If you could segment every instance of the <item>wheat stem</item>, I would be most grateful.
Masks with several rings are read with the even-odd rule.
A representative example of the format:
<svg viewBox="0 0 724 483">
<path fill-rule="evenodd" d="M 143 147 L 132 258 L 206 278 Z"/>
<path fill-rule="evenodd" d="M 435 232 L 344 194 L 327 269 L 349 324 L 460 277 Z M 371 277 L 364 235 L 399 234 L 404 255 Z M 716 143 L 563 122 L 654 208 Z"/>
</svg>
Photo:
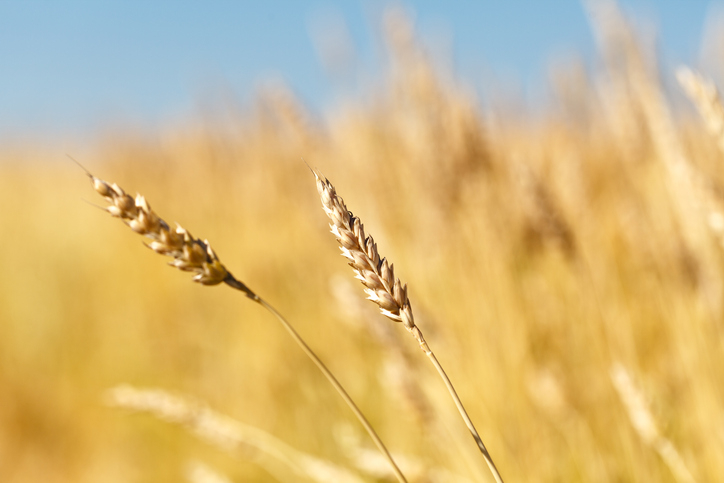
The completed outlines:
<svg viewBox="0 0 724 483">
<path fill-rule="evenodd" d="M 223 283 L 244 293 L 247 297 L 261 305 L 277 318 L 299 346 L 330 382 L 350 408 L 389 463 L 399 482 L 406 483 L 407 481 L 382 441 L 365 417 L 342 386 L 292 326 L 280 313 L 243 283 L 234 277 L 221 262 L 206 240 L 203 241 L 194 237 L 186 230 L 179 226 L 174 230 L 152 210 L 144 197 L 139 194 L 134 199 L 116 184 L 110 184 L 94 176 L 87 170 L 81 166 L 89 177 L 95 190 L 111 204 L 104 210 L 120 219 L 133 230 L 151 240 L 147 246 L 156 252 L 174 258 L 169 264 L 184 271 L 195 272 L 193 280 L 204 285 L 216 285 Z"/>
<path fill-rule="evenodd" d="M 358 419 L 392 468 L 395 475 L 400 482 L 406 482 L 406 479 L 377 433 L 337 379 L 299 335 L 296 331 L 280 313 L 264 300 L 259 297 L 258 302 L 276 317 L 295 341 L 305 353 L 314 363 L 336 390 Z"/>
<path fill-rule="evenodd" d="M 411 304 L 407 292 L 407 286 L 402 284 L 399 278 L 395 278 L 393 265 L 379 255 L 375 241 L 371 236 L 366 235 L 361 221 L 348 210 L 342 198 L 337 195 L 336 190 L 329 180 L 324 177 L 317 170 L 312 170 L 324 210 L 331 222 L 330 227 L 338 242 L 343 255 L 355 272 L 356 278 L 362 282 L 369 299 L 378 305 L 382 314 L 396 322 L 400 322 L 411 333 L 434 366 L 443 380 L 461 416 L 476 442 L 491 472 L 498 483 L 504 482 L 489 453 L 467 413 L 450 380 L 424 338 L 422 332 L 415 323 Z"/>
<path fill-rule="evenodd" d="M 470 418 L 467 413 L 452 383 L 441 365 L 432 351 L 428 350 L 426 354 L 436 369 L 443 380 L 461 416 L 484 457 L 487 464 L 497 483 L 503 483 L 502 478 L 489 453 Z"/>
<path fill-rule="evenodd" d="M 681 483 L 695 483 L 696 481 L 686 465 L 682 457 L 672 442 L 661 434 L 644 394 L 636 384 L 626 368 L 620 363 L 616 362 L 611 366 L 610 377 L 627 411 L 633 427 L 643 441 L 657 452 L 671 471 L 677 481 Z"/>
</svg>

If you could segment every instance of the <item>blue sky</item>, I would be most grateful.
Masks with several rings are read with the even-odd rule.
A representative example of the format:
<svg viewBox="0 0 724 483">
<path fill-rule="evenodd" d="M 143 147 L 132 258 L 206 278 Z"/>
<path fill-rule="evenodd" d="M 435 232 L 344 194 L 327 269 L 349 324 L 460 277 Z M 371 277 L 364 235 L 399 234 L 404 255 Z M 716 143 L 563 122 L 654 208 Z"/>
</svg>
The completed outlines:
<svg viewBox="0 0 724 483">
<path fill-rule="evenodd" d="M 157 126 L 192 114 L 203 98 L 213 98 L 216 92 L 232 92 L 243 102 L 248 102 L 257 88 L 267 80 L 282 79 L 318 114 L 340 97 L 354 95 L 380 78 L 385 60 L 379 33 L 381 14 L 389 3 L 377 0 L 310 1 L 92 0 L 0 0 L 0 139 L 19 133 L 72 133 L 93 131 L 118 122 Z M 550 61 L 578 55 L 589 60 L 595 52 L 593 37 L 582 3 L 576 0 L 474 0 L 445 2 L 420 0 L 401 3 L 415 14 L 417 30 L 435 55 L 450 58 L 456 73 L 470 84 L 480 84 L 491 74 L 503 79 L 515 79 L 524 87 L 543 81 Z M 721 12 L 722 2 L 687 0 L 621 0 L 622 8 L 657 28 L 665 59 L 696 64 L 707 15 L 715 6 Z M 319 48 L 329 38 L 339 48 L 346 28 L 355 61 L 345 65 L 346 73 L 326 69 Z"/>
</svg>

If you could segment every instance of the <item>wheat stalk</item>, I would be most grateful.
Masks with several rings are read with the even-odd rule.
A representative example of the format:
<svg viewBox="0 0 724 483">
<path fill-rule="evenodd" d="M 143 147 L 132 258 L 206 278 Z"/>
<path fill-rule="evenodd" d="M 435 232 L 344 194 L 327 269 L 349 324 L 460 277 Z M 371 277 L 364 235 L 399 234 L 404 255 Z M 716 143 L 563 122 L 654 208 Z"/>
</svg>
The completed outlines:
<svg viewBox="0 0 724 483">
<path fill-rule="evenodd" d="M 335 187 L 316 170 L 312 170 L 316 180 L 317 189 L 325 212 L 331 221 L 330 227 L 338 242 L 343 256 L 349 260 L 349 265 L 354 269 L 357 279 L 361 281 L 370 300 L 378 305 L 382 314 L 395 322 L 401 322 L 417 341 L 423 351 L 430 360 L 443 380 L 465 423 L 471 433 L 496 481 L 502 483 L 503 481 L 487 449 L 467 413 L 448 376 L 425 340 L 421 330 L 415 323 L 411 304 L 407 292 L 407 285 L 403 285 L 398 278 L 395 278 L 393 265 L 379 255 L 375 241 L 371 236 L 366 235 L 361 221 L 348 210 L 342 198 L 337 195 Z"/>
<path fill-rule="evenodd" d="M 677 481 L 684 483 L 692 483 L 696 481 L 690 472 L 680 454 L 672 442 L 661 434 L 643 394 L 636 385 L 626 369 L 621 363 L 613 363 L 610 372 L 610 376 L 620 398 L 627 410 L 631 423 L 641 439 L 658 453 L 672 472 Z"/>
<path fill-rule="evenodd" d="M 139 194 L 134 199 L 115 183 L 111 184 L 96 177 L 86 170 L 95 190 L 111 204 L 103 209 L 122 221 L 135 232 L 152 240 L 146 246 L 156 252 L 174 258 L 169 264 L 181 270 L 195 273 L 193 281 L 206 285 L 215 285 L 225 283 L 245 293 L 248 297 L 257 302 L 261 300 L 254 292 L 232 275 L 220 261 L 207 240 L 203 241 L 194 237 L 185 229 L 178 225 L 173 229 L 153 211 L 145 198 Z"/>
<path fill-rule="evenodd" d="M 89 177 L 95 190 L 110 203 L 104 210 L 122 221 L 134 231 L 152 240 L 147 246 L 157 253 L 174 258 L 169 264 L 181 270 L 195 273 L 193 281 L 206 285 L 216 285 L 224 283 L 235 289 L 242 291 L 247 297 L 261 305 L 276 317 L 299 346 L 324 375 L 341 396 L 371 437 L 390 465 L 398 480 L 406 483 L 406 479 L 384 444 L 363 414 L 336 378 L 290 324 L 277 310 L 231 274 L 221 262 L 207 240 L 197 239 L 179 225 L 174 230 L 153 211 L 145 198 L 139 194 L 134 199 L 115 183 L 111 184 L 94 176 L 76 161 Z"/>
<path fill-rule="evenodd" d="M 693 103 L 703 119 L 709 132 L 717 142 L 718 146 L 723 153 L 724 151 L 724 107 L 722 103 L 721 97 L 716 87 L 712 81 L 684 66 L 680 66 L 676 72 L 677 79 L 684 90 Z"/>
<path fill-rule="evenodd" d="M 191 483 L 231 483 L 231 480 L 227 477 L 217 472 L 202 462 L 196 461 L 192 461 L 188 463 L 185 478 Z"/>
<path fill-rule="evenodd" d="M 260 429 L 243 423 L 228 416 L 217 412 L 201 402 L 156 388 L 139 388 L 125 384 L 110 388 L 104 396 L 108 405 L 151 414 L 163 421 L 185 427 L 188 431 L 209 444 L 232 454 L 245 449 L 252 450 L 269 457 L 284 465 L 303 478 L 309 478 L 318 483 L 363 483 L 360 477 L 334 464 L 292 447 L 270 434 Z M 258 457 L 256 462 L 262 465 L 272 474 L 279 471 Z"/>
</svg>

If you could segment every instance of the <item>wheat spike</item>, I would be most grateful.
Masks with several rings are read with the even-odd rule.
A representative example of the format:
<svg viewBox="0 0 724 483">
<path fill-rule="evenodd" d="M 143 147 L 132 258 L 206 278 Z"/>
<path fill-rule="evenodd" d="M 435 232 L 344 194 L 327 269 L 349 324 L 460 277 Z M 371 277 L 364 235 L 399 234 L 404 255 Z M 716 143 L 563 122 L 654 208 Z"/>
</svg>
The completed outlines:
<svg viewBox="0 0 724 483">
<path fill-rule="evenodd" d="M 406 483 L 406 479 L 377 433 L 337 379 L 287 320 L 272 306 L 231 274 L 221 262 L 206 240 L 202 241 L 193 237 L 188 231 L 179 226 L 175 230 L 171 230 L 168 224 L 155 213 L 142 195 L 137 195 L 135 199 L 129 195 L 115 183 L 111 184 L 96 177 L 74 160 L 86 173 L 92 182 L 94 189 L 110 203 L 104 210 L 121 220 L 133 230 L 151 240 L 147 246 L 158 253 L 172 257 L 171 265 L 184 271 L 195 272 L 193 280 L 204 285 L 216 285 L 223 283 L 243 292 L 251 299 L 264 307 L 279 321 L 298 345 L 329 381 L 358 419 L 387 461 L 399 482 Z"/>
<path fill-rule="evenodd" d="M 193 281 L 206 285 L 215 285 L 226 283 L 245 292 L 249 298 L 258 301 L 259 297 L 244 284 L 236 279 L 232 275 L 221 262 L 207 240 L 197 239 L 179 225 L 174 230 L 152 210 L 144 196 L 137 194 L 135 199 L 115 183 L 111 184 L 98 178 L 86 171 L 96 191 L 110 203 L 104 210 L 122 221 L 135 232 L 148 238 L 152 241 L 146 245 L 155 252 L 174 258 L 169 264 L 181 270 L 195 273 Z"/>
<path fill-rule="evenodd" d="M 643 394 L 634 382 L 627 369 L 620 363 L 614 363 L 610 371 L 610 377 L 616 389 L 621 400 L 626 408 L 633 427 L 645 444 L 656 450 L 672 472 L 677 481 L 684 483 L 692 483 L 696 481 L 690 472 L 680 454 L 672 442 L 661 434 Z"/>
<path fill-rule="evenodd" d="M 272 435 L 258 428 L 245 424 L 230 417 L 217 412 L 201 402 L 159 389 L 153 388 L 144 389 L 125 384 L 108 389 L 105 396 L 107 405 L 151 414 L 163 421 L 183 426 L 202 440 L 216 447 L 233 454 L 241 449 L 247 448 L 253 449 L 274 459 L 286 466 L 306 481 L 308 478 L 318 483 L 364 483 L 357 475 L 330 462 L 295 449 Z M 275 470 L 265 463 L 265 468 L 273 474 Z"/>
<path fill-rule="evenodd" d="M 369 300 L 378 305 L 382 314 L 394 321 L 402 323 L 418 342 L 420 347 L 433 364 L 446 386 L 461 416 L 474 439 L 496 481 L 502 483 L 502 478 L 482 440 L 467 413 L 448 376 L 425 340 L 419 327 L 415 324 L 411 305 L 407 293 L 407 287 L 394 277 L 394 266 L 379 255 L 376 244 L 371 236 L 365 234 L 361 221 L 348 210 L 342 198 L 338 196 L 332 183 L 316 170 L 312 169 L 316 182 L 317 189 L 325 212 L 331 221 L 330 228 L 339 243 L 343 256 L 349 260 L 349 265 L 354 269 L 356 276 L 363 284 Z"/>
<path fill-rule="evenodd" d="M 360 220 L 348 210 L 342 198 L 338 196 L 333 185 L 317 171 L 313 170 L 316 180 L 317 188 L 325 212 L 331 221 L 330 228 L 339 243 L 343 256 L 349 260 L 349 264 L 354 270 L 357 278 L 365 286 L 364 290 L 370 300 L 377 304 L 382 314 L 395 322 L 401 322 L 413 335 L 418 341 L 422 349 L 427 352 L 429 349 L 419 328 L 415 325 L 412 307 L 407 294 L 407 284 L 403 285 L 399 278 L 395 278 L 393 265 L 379 255 L 377 245 L 372 237 L 365 234 L 364 227 Z"/>
<path fill-rule="evenodd" d="M 684 90 L 693 103 L 703 119 L 709 132 L 716 140 L 720 149 L 724 152 L 724 109 L 719 92 L 712 81 L 684 66 L 680 66 L 676 72 L 677 79 Z"/>
</svg>

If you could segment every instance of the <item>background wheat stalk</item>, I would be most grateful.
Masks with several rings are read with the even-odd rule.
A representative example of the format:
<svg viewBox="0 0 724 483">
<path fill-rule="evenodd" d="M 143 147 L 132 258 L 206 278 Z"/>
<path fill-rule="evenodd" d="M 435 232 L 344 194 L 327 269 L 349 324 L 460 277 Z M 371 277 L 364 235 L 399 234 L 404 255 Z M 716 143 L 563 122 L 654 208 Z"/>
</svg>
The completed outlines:
<svg viewBox="0 0 724 483">
<path fill-rule="evenodd" d="M 223 283 L 246 294 L 252 300 L 260 304 L 276 317 L 300 347 L 330 382 L 353 412 L 385 457 L 400 483 L 407 481 L 382 441 L 366 418 L 336 378 L 292 326 L 277 310 L 231 274 L 221 262 L 207 240 L 203 241 L 194 237 L 186 230 L 177 224 L 175 231 L 152 210 L 145 198 L 139 194 L 134 199 L 115 183 L 111 184 L 96 177 L 82 166 L 89 177 L 95 190 L 111 204 L 104 209 L 114 217 L 118 218 L 137 233 L 143 235 L 151 240 L 147 246 L 157 253 L 174 258 L 169 264 L 181 270 L 195 273 L 193 280 L 204 285 L 216 285 Z"/>
<path fill-rule="evenodd" d="M 254 449 L 279 464 L 286 467 L 304 479 L 308 478 L 318 483 L 363 483 L 362 479 L 355 474 L 330 462 L 294 448 L 268 433 L 256 427 L 248 425 L 216 411 L 199 401 L 157 388 L 139 388 L 126 384 L 109 389 L 106 394 L 106 403 L 111 406 L 149 413 L 164 421 L 185 427 L 188 431 L 209 444 L 232 454 L 243 449 Z M 279 472 L 278 468 L 269 462 L 261 463 L 262 459 L 257 459 L 273 476 Z M 281 476 L 278 481 L 285 481 Z"/>
<path fill-rule="evenodd" d="M 724 153 L 724 106 L 722 106 L 721 97 L 713 81 L 694 71 L 685 66 L 680 66 L 676 71 L 676 77 L 682 87 L 697 109 L 704 121 L 707 129 L 717 142 L 719 149 Z"/>
<path fill-rule="evenodd" d="M 643 441 L 657 452 L 672 472 L 677 481 L 683 483 L 692 483 L 696 481 L 687 467 L 680 453 L 671 441 L 662 435 L 641 389 L 636 385 L 624 364 L 617 362 L 612 365 L 610 372 L 610 377 L 619 396 L 626 408 L 633 427 Z"/>
<path fill-rule="evenodd" d="M 325 212 L 331 221 L 330 228 L 339 243 L 343 256 L 349 260 L 349 265 L 355 270 L 356 278 L 362 282 L 369 299 L 378 305 L 382 314 L 396 322 L 401 322 L 419 343 L 420 347 L 432 363 L 443 380 L 465 423 L 471 433 L 496 481 L 502 483 L 502 479 L 487 449 L 467 413 L 448 376 L 425 340 L 421 330 L 415 323 L 411 305 L 407 293 L 407 285 L 402 285 L 399 278 L 395 278 L 393 265 L 379 255 L 376 244 L 371 236 L 365 235 L 363 224 L 347 208 L 342 198 L 337 195 L 335 187 L 319 171 L 313 170 L 316 180 L 317 189 Z"/>
</svg>

